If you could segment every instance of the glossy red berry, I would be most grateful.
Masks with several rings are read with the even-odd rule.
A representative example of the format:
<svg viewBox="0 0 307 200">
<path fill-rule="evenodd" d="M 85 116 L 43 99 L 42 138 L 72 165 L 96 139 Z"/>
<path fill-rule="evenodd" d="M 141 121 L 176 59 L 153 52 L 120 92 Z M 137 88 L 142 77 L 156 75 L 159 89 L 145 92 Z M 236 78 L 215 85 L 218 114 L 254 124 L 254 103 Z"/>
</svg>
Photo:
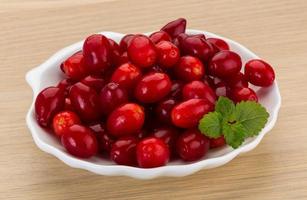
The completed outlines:
<svg viewBox="0 0 307 200">
<path fill-rule="evenodd" d="M 158 56 L 158 61 L 157 61 L 160 66 L 166 68 L 170 68 L 174 66 L 178 61 L 180 57 L 180 52 L 178 48 L 172 43 L 168 41 L 162 41 L 157 44 L 156 43 L 156 48 Z"/>
<path fill-rule="evenodd" d="M 231 99 L 235 102 L 237 103 L 243 101 L 256 101 L 257 103 L 258 99 L 257 95 L 252 89 L 248 88 L 233 88 L 235 89 L 231 90 Z"/>
<path fill-rule="evenodd" d="M 210 103 L 215 104 L 217 97 L 215 93 L 211 88 L 209 88 L 211 87 L 200 81 L 192 81 L 184 86 L 182 91 L 183 97 L 184 100 L 193 99 L 205 99 L 209 101 Z"/>
<path fill-rule="evenodd" d="M 151 168 L 155 167 L 164 166 L 169 160 L 170 154 L 168 146 L 162 140 L 154 137 L 144 138 L 141 142 L 138 143 L 137 148 L 137 153 L 136 151 L 137 156 L 137 160 L 139 167 L 146 168 Z"/>
<path fill-rule="evenodd" d="M 140 79 L 142 75 L 142 74 L 139 68 L 138 68 L 132 64 L 128 63 L 125 63 L 118 67 L 114 72 L 111 78 L 111 81 L 118 84 L 123 88 L 127 89 L 128 90 L 133 90 L 136 84 Z"/>
<path fill-rule="evenodd" d="M 182 18 L 179 18 L 179 19 L 172 21 L 167 24 L 160 29 L 163 31 L 164 31 L 169 34 L 172 38 L 176 38 L 180 33 L 184 33 L 186 29 L 186 19 Z"/>
<path fill-rule="evenodd" d="M 99 34 L 95 34 L 86 38 L 86 39 L 83 46 L 83 51 L 84 61 L 86 66 L 89 70 L 90 72 L 95 73 L 100 73 L 105 70 L 111 66 L 111 53 L 109 40 L 103 35 Z"/>
<path fill-rule="evenodd" d="M 200 38 L 206 40 L 206 36 L 204 34 L 200 33 L 198 34 L 190 35 L 188 36 Z"/>
<path fill-rule="evenodd" d="M 216 148 L 224 146 L 226 143 L 224 136 L 221 136 L 217 138 L 209 138 L 210 144 L 210 148 Z"/>
<path fill-rule="evenodd" d="M 97 92 L 101 92 L 100 91 L 105 84 L 105 81 L 101 78 L 97 76 L 93 75 L 90 75 L 81 80 L 82 83 L 92 88 Z"/>
<path fill-rule="evenodd" d="M 59 112 L 64 108 L 65 100 L 65 91 L 59 88 L 55 87 L 48 87 L 41 91 L 36 98 L 35 103 L 35 108 L 36 118 L 38 122 L 41 126 L 46 127 L 51 123 L 53 118 L 55 114 Z"/>
<path fill-rule="evenodd" d="M 75 125 L 77 124 L 73 125 L 68 128 L 66 133 L 62 135 L 61 141 L 63 146 L 64 146 L 69 153 L 77 157 L 82 158 L 88 158 L 93 156 L 97 153 L 98 149 L 98 144 L 95 136 L 93 132 L 88 128 L 81 125 Z"/>
<path fill-rule="evenodd" d="M 182 51 L 183 55 L 187 55 L 194 56 L 198 58 L 204 62 L 206 62 L 212 57 L 213 51 L 211 45 L 207 43 L 207 41 L 199 37 L 189 36 L 185 38 L 180 43 L 180 47 Z"/>
<path fill-rule="evenodd" d="M 255 59 L 248 61 L 245 66 L 245 75 L 248 81 L 254 85 L 262 87 L 267 87 L 273 84 L 273 83 L 275 79 L 275 74 L 273 69 L 269 64 L 262 60 L 258 59 Z"/>
<path fill-rule="evenodd" d="M 245 77 L 243 73 L 239 72 L 239 73 L 233 76 L 229 77 L 226 79 L 225 80 L 227 84 L 230 88 L 234 88 L 238 87 L 240 88 L 244 87 L 248 87 L 248 82 Z"/>
<path fill-rule="evenodd" d="M 126 90 L 122 88 L 116 83 L 110 82 L 101 89 L 99 96 L 99 100 L 101 112 L 102 113 L 105 115 L 107 115 L 113 111 L 114 109 L 123 104 L 127 102 L 128 102 L 128 95 Z"/>
<path fill-rule="evenodd" d="M 195 127 L 197 126 L 200 119 L 206 114 L 214 109 L 214 105 L 207 100 L 205 99 L 191 99 L 186 101 L 185 101 L 175 106 L 172 111 L 171 114 L 172 123 L 176 126 L 182 128 L 190 128 Z"/>
<path fill-rule="evenodd" d="M 120 48 L 122 52 L 128 51 L 127 50 L 127 48 L 131 40 L 135 35 L 133 34 L 128 34 L 124 36 L 121 40 L 119 46 L 120 44 Z"/>
<path fill-rule="evenodd" d="M 127 48 L 127 52 L 129 57 L 133 64 L 137 65 L 136 66 L 144 68 L 149 67 L 154 65 L 157 59 L 157 55 L 155 46 L 153 43 L 147 36 L 143 35 L 135 35 L 131 40 Z"/>
<path fill-rule="evenodd" d="M 136 98 L 141 102 L 146 103 L 151 103 L 156 102 L 162 99 L 166 96 L 167 96 L 171 89 L 171 83 L 170 79 L 167 74 L 161 73 L 153 73 L 146 75 L 140 80 L 136 86 L 134 93 Z"/>
<path fill-rule="evenodd" d="M 177 101 L 173 99 L 165 99 L 167 100 L 160 101 L 156 107 L 155 108 L 155 114 L 158 120 L 163 123 L 171 123 L 171 112 L 173 108 L 177 103 Z"/>
<path fill-rule="evenodd" d="M 205 71 L 204 67 L 202 63 L 198 58 L 191 56 L 183 56 L 185 57 L 181 57 L 179 61 L 175 67 L 175 73 L 177 78 L 184 81 L 189 82 L 195 80 L 201 80 L 205 73 Z"/>
<path fill-rule="evenodd" d="M 156 44 L 160 42 L 161 41 L 171 41 L 171 37 L 164 31 L 159 31 L 152 33 L 149 37 L 154 44 Z"/>
<path fill-rule="evenodd" d="M 88 71 L 84 62 L 84 59 L 83 54 L 81 51 L 74 54 L 62 63 L 61 68 L 66 75 L 70 78 L 77 81 L 88 75 Z"/>
<path fill-rule="evenodd" d="M 68 128 L 73 125 L 76 124 L 80 124 L 80 120 L 77 114 L 73 112 L 69 111 L 62 111 L 54 116 L 53 121 L 53 129 L 56 134 L 56 135 L 60 136 L 66 133 Z"/>
<path fill-rule="evenodd" d="M 100 118 L 99 99 L 97 92 L 93 89 L 86 85 L 80 82 L 78 83 L 77 83 L 71 87 L 69 97 L 73 106 L 78 114 L 83 120 L 88 122 L 97 120 Z"/>
<path fill-rule="evenodd" d="M 209 147 L 209 140 L 202 134 L 196 129 L 189 129 L 181 135 L 179 137 L 177 140 L 176 146 L 177 152 L 181 158 L 185 161 L 195 161 L 200 159 L 205 156 L 208 151 Z"/>
<path fill-rule="evenodd" d="M 132 103 L 127 103 L 115 109 L 109 116 L 107 120 L 107 128 L 111 135 L 118 137 L 124 136 L 135 135 L 140 131 L 144 123 L 145 114 L 144 113 L 144 109 L 140 106 L 136 104 Z"/>
<path fill-rule="evenodd" d="M 230 50 L 229 46 L 224 40 L 217 38 L 208 38 L 207 41 L 208 42 L 214 45 L 220 50 Z"/>
<path fill-rule="evenodd" d="M 136 148 L 138 140 L 134 137 L 128 136 L 127 137 L 123 137 L 117 140 L 112 146 L 110 154 L 110 158 L 116 163 L 120 165 L 125 165 L 134 166 L 137 164 L 136 157 Z"/>
<path fill-rule="evenodd" d="M 64 110 L 71 111 L 75 112 L 75 108 L 73 106 L 69 97 L 66 97 L 65 99 L 65 103 L 63 111 Z"/>
<path fill-rule="evenodd" d="M 242 62 L 240 57 L 237 53 L 230 51 L 221 51 L 219 52 L 213 56 L 210 62 L 209 67 L 210 74 L 211 74 L 220 78 L 230 78 L 235 75 L 239 73 L 242 66 Z"/>
</svg>

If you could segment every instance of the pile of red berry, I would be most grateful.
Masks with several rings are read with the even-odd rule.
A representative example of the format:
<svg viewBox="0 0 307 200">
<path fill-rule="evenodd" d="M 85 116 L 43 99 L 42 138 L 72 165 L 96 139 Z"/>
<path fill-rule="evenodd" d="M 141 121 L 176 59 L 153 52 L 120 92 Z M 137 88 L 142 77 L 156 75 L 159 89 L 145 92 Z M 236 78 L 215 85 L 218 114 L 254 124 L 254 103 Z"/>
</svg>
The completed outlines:
<svg viewBox="0 0 307 200">
<path fill-rule="evenodd" d="M 244 100 L 258 100 L 255 92 L 248 86 L 249 82 L 257 86 L 266 87 L 272 85 L 275 77 L 272 67 L 262 60 L 252 60 L 246 63 L 244 73 L 241 73 L 242 61 L 238 54 L 230 50 L 226 42 L 217 38 L 206 38 L 205 34 L 190 35 L 185 33 L 186 25 L 186 20 L 181 18 L 166 24 L 162 29 L 147 36 L 140 34 L 129 34 L 123 37 L 119 44 L 101 34 L 94 34 L 85 39 L 82 51 L 77 52 L 62 63 L 60 67 L 67 77 L 55 87 L 49 87 L 42 90 L 36 98 L 35 107 L 37 121 L 42 127 L 51 128 L 69 153 L 77 157 L 86 158 L 96 155 L 103 157 L 107 156 L 117 164 L 143 167 L 145 168 L 163 166 L 171 159 L 181 158 L 185 161 L 194 161 L 203 157 L 209 149 L 225 145 L 225 138 L 210 139 L 200 133 L 197 127 L 200 119 L 206 114 L 214 110 L 214 106 L 218 96 L 226 96 L 237 102 Z"/>
</svg>

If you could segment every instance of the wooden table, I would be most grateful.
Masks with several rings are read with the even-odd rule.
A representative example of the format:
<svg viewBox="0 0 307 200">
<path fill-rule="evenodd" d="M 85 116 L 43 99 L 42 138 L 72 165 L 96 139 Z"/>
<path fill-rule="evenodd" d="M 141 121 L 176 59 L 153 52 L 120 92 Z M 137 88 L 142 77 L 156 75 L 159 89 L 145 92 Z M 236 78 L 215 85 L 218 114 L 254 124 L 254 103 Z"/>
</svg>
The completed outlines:
<svg viewBox="0 0 307 200">
<path fill-rule="evenodd" d="M 291 1 L 271 0 L 250 1 L 238 0 L 229 1 L 225 0 L 216 1 L 178 0 L 168 1 L 158 0 L 148 1 L 86 0 L 76 1 L 72 0 L 54 1 L 30 0 L 26 2 L 19 0 L 0 0 L 0 7 L 0 166 L 0 199 L 53 199 L 169 199 L 307 199 L 307 77 L 307 2 L 302 0 Z M 157 30 L 162 24 L 179 17 L 187 17 L 189 28 L 206 30 L 229 37 L 247 46 L 274 66 L 282 95 L 282 106 L 277 124 L 256 149 L 237 158 L 225 166 L 209 170 L 204 170 L 184 178 L 160 178 L 148 181 L 135 180 L 127 177 L 111 177 L 101 176 L 85 171 L 71 168 L 54 157 L 39 150 L 35 145 L 25 122 L 26 112 L 32 100 L 32 93 L 25 81 L 25 73 L 45 60 L 56 51 L 83 38 L 92 33 L 107 30 L 129 33 Z"/>
</svg>

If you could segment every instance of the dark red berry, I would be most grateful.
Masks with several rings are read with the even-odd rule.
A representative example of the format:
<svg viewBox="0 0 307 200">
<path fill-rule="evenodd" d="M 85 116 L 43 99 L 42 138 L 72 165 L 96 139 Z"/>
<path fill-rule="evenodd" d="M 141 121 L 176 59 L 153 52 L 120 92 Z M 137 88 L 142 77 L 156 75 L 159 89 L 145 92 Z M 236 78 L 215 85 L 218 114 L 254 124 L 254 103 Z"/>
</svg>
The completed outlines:
<svg viewBox="0 0 307 200">
<path fill-rule="evenodd" d="M 151 168 L 155 167 L 164 166 L 169 160 L 170 154 L 168 146 L 162 140 L 154 137 L 144 138 L 141 142 L 138 143 L 137 148 L 137 153 L 136 151 L 138 165 L 143 168 Z"/>
<path fill-rule="evenodd" d="M 152 33 L 149 37 L 154 44 L 156 44 L 160 42 L 161 41 L 171 41 L 171 37 L 164 31 L 159 31 Z"/>
<path fill-rule="evenodd" d="M 189 129 L 181 135 L 179 137 L 177 140 L 176 146 L 177 152 L 181 158 L 185 161 L 195 161 L 200 159 L 205 156 L 208 151 L 209 147 L 209 140 L 202 134 L 196 129 Z"/>
<path fill-rule="evenodd" d="M 236 88 L 237 87 L 241 88 L 244 87 L 248 87 L 248 82 L 245 77 L 243 73 L 239 72 L 239 73 L 235 75 L 230 77 L 225 80 L 228 86 L 232 88 Z"/>
<path fill-rule="evenodd" d="M 161 30 L 167 32 L 172 38 L 176 38 L 180 33 L 184 33 L 186 29 L 186 19 L 182 18 L 179 18 L 179 19 L 172 21 L 167 24 L 161 28 Z"/>
<path fill-rule="evenodd" d="M 142 74 L 139 68 L 138 68 L 132 64 L 128 63 L 125 63 L 118 67 L 114 72 L 111 78 L 111 81 L 118 84 L 123 88 L 127 89 L 128 90 L 133 90 L 136 84 L 140 79 L 142 75 Z"/>
<path fill-rule="evenodd" d="M 230 50 L 229 46 L 224 40 L 217 38 L 208 38 L 207 41 L 212 44 L 216 46 L 219 50 Z"/>
<path fill-rule="evenodd" d="M 262 87 L 267 87 L 273 84 L 273 83 L 275 79 L 275 74 L 273 69 L 269 64 L 262 60 L 258 59 L 255 59 L 248 61 L 245 66 L 245 75 L 248 81 L 254 85 Z"/>
<path fill-rule="evenodd" d="M 117 140 L 112 146 L 110 154 L 110 158 L 116 163 L 120 165 L 125 165 L 134 166 L 137 164 L 136 157 L 136 148 L 138 140 L 134 137 L 129 136 L 127 137 L 123 137 Z"/>
<path fill-rule="evenodd" d="M 128 34 L 124 36 L 121 40 L 119 46 L 120 44 L 120 48 L 122 52 L 128 51 L 127 50 L 127 48 L 131 40 L 135 35 L 133 34 Z"/>
<path fill-rule="evenodd" d="M 213 53 L 212 53 L 213 51 L 211 45 L 206 42 L 207 41 L 203 39 L 198 37 L 189 36 L 185 38 L 180 43 L 180 48 L 182 51 L 183 55 L 187 55 L 194 56 L 198 58 L 204 62 L 206 62 L 212 57 Z"/>
<path fill-rule="evenodd" d="M 176 105 L 177 101 L 173 99 L 167 99 L 158 103 L 158 104 L 155 109 L 155 112 L 156 116 L 160 122 L 165 123 L 171 123 L 171 112 L 174 106 Z"/>
<path fill-rule="evenodd" d="M 175 73 L 177 78 L 184 81 L 189 82 L 195 80 L 201 80 L 205 73 L 205 71 L 204 67 L 202 63 L 198 58 L 191 56 L 183 56 L 185 57 L 181 57 L 178 63 L 175 68 Z"/>
<path fill-rule="evenodd" d="M 257 103 L 258 99 L 258 98 L 256 94 L 252 89 L 248 88 L 233 88 L 235 89 L 231 90 L 231 99 L 235 102 L 237 103 L 243 101 L 256 101 Z"/>
<path fill-rule="evenodd" d="M 158 56 L 158 63 L 161 67 L 168 68 L 173 67 L 178 61 L 180 57 L 180 52 L 178 48 L 175 45 L 168 41 L 162 41 L 157 44 L 156 43 L 156 48 Z"/>
<path fill-rule="evenodd" d="M 183 98 L 184 100 L 193 99 L 205 99 L 209 101 L 210 103 L 215 104 L 215 102 L 217 98 L 213 90 L 207 85 L 200 81 L 192 81 L 184 86 L 182 91 L 183 93 Z"/>
<path fill-rule="evenodd" d="M 224 146 L 226 143 L 224 136 L 221 136 L 217 138 L 209 138 L 210 144 L 210 148 L 216 148 Z"/>
<path fill-rule="evenodd" d="M 92 88 L 97 92 L 101 92 L 100 91 L 105 84 L 105 81 L 101 78 L 97 76 L 93 75 L 90 75 L 81 80 L 82 83 Z"/>
<path fill-rule="evenodd" d="M 80 80 L 84 77 L 88 75 L 89 72 L 88 71 L 84 62 L 84 59 L 83 54 L 81 51 L 74 54 L 62 63 L 61 68 L 66 75 L 70 78 L 76 81 Z"/>
</svg>

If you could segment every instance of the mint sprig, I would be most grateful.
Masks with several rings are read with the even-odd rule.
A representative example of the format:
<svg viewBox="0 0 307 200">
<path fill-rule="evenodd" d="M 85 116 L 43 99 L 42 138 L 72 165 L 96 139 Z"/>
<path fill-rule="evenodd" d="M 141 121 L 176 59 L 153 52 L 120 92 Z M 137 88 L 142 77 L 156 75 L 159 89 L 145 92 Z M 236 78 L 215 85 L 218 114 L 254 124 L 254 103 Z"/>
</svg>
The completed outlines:
<svg viewBox="0 0 307 200">
<path fill-rule="evenodd" d="M 245 138 L 253 136 L 258 135 L 265 125 L 268 119 L 269 114 L 264 107 L 260 104 L 253 101 L 243 101 L 235 105 L 231 100 L 225 97 L 220 97 L 216 103 L 214 112 L 211 112 L 203 116 L 199 123 L 198 129 L 209 138 L 217 138 L 223 135 L 225 139 L 226 143 L 234 148 L 237 148 L 244 142 Z"/>
</svg>

